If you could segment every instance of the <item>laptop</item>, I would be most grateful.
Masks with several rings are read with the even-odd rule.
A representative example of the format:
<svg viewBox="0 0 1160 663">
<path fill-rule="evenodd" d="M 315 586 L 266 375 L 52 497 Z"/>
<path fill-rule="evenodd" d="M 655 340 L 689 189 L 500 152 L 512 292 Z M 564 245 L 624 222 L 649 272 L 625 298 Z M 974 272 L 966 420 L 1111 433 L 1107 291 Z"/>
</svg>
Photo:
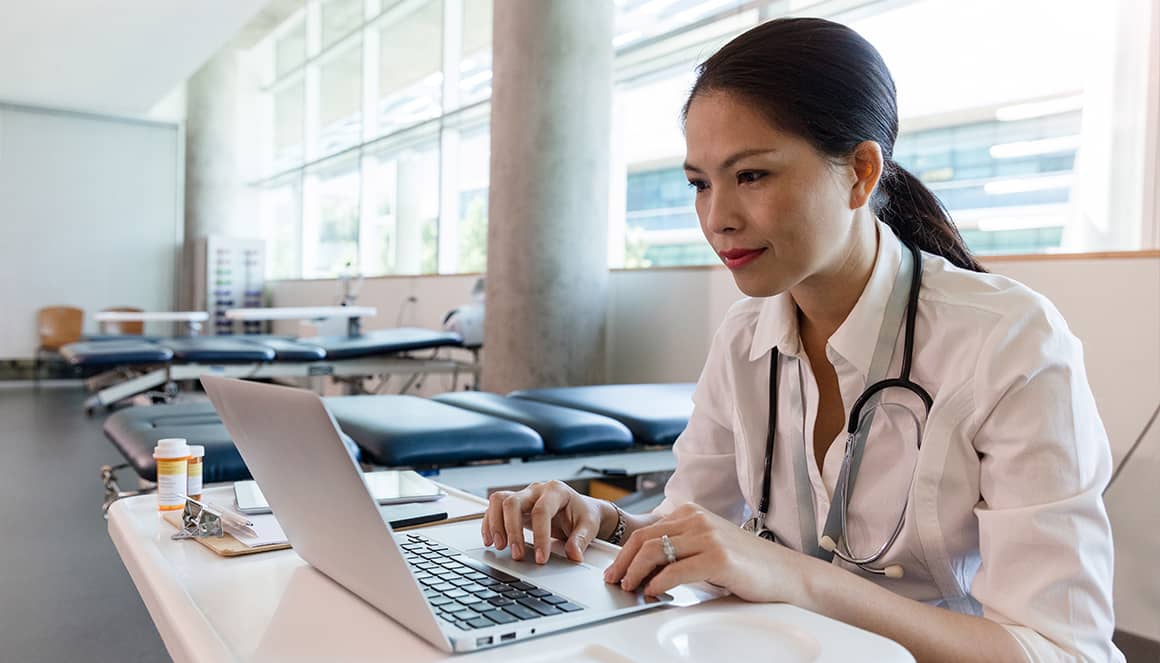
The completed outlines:
<svg viewBox="0 0 1160 663">
<path fill-rule="evenodd" d="M 315 568 L 426 641 L 447 652 L 473 651 L 602 621 L 664 605 L 673 599 L 668 594 L 654 599 L 604 583 L 602 569 L 568 560 L 557 541 L 547 564 L 512 560 L 508 552 L 483 548 L 478 520 L 441 525 L 400 533 L 393 531 L 371 496 L 357 466 L 342 443 L 336 424 L 317 394 L 305 390 L 203 375 L 201 381 L 251 473 L 271 506 L 296 553 Z"/>
</svg>

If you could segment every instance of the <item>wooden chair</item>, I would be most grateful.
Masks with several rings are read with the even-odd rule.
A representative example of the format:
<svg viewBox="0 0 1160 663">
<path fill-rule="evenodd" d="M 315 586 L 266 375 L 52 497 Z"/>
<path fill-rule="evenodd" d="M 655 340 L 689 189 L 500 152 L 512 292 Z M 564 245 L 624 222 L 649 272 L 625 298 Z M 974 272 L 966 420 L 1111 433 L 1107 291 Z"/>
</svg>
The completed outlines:
<svg viewBox="0 0 1160 663">
<path fill-rule="evenodd" d="M 144 322 L 140 321 L 127 321 L 123 322 L 109 321 L 103 321 L 99 323 L 99 332 L 103 335 L 133 335 L 140 336 L 144 334 Z M 102 312 L 121 312 L 142 313 L 143 309 L 125 306 L 118 307 L 110 307 L 102 309 Z"/>
<path fill-rule="evenodd" d="M 78 308 L 66 306 L 52 306 L 39 309 L 37 316 L 39 343 L 35 359 L 35 380 L 39 383 L 44 356 L 57 354 L 62 346 L 81 340 L 83 327 L 83 311 Z"/>
</svg>

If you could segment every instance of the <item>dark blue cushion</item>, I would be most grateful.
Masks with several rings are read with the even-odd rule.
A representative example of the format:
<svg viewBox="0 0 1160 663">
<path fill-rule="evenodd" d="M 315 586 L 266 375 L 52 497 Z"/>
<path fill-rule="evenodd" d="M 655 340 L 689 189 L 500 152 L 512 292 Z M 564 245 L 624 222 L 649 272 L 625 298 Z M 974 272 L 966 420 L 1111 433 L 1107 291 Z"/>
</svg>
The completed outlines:
<svg viewBox="0 0 1160 663">
<path fill-rule="evenodd" d="M 60 353 L 71 365 L 96 367 L 107 366 L 124 366 L 168 363 L 173 357 L 173 351 L 148 341 L 135 340 L 108 340 L 71 343 L 61 347 Z"/>
<path fill-rule="evenodd" d="M 670 384 L 609 385 L 534 389 L 514 392 L 509 396 L 596 413 L 620 421 L 630 429 L 638 443 L 650 445 L 671 445 L 684 429 L 692 412 L 692 394 L 695 383 Z"/>
<path fill-rule="evenodd" d="M 322 347 L 279 337 L 242 337 L 247 341 L 275 350 L 275 359 L 279 361 L 296 362 L 320 361 L 326 359 L 327 353 Z"/>
<path fill-rule="evenodd" d="M 527 426 L 540 434 L 547 452 L 557 454 L 591 453 L 623 450 L 633 445 L 633 434 L 624 424 L 610 418 L 592 413 L 524 399 L 509 398 L 497 394 L 472 391 L 462 391 L 436 395 L 435 400 L 469 410 L 517 422 Z"/>
<path fill-rule="evenodd" d="M 462 345 L 461 339 L 456 333 L 414 328 L 395 328 L 367 332 L 357 337 L 341 336 L 329 336 L 302 338 L 299 342 L 323 347 L 329 359 L 345 359 L 392 354 L 416 350 L 430 349 L 442 347 L 457 347 Z"/>
<path fill-rule="evenodd" d="M 141 478 L 156 482 L 156 463 L 152 455 L 158 440 L 166 438 L 184 438 L 191 444 L 203 445 L 206 449 L 203 470 L 205 483 L 251 479 L 250 473 L 212 405 L 206 402 L 134 407 L 121 410 L 109 416 L 104 425 L 105 435 L 121 453 Z M 359 457 L 359 449 L 345 433 L 342 440 L 356 462 Z"/>
<path fill-rule="evenodd" d="M 536 432 L 521 424 L 473 412 L 430 400 L 406 395 L 333 397 L 324 399 L 327 407 L 345 431 L 356 441 L 370 460 L 384 466 L 412 466 L 447 465 L 479 460 L 516 458 L 540 455 L 544 450 L 543 442 Z"/>
<path fill-rule="evenodd" d="M 262 346 L 240 338 L 224 337 L 187 337 L 161 340 L 160 344 L 172 350 L 174 361 L 202 363 L 272 362 L 276 354 L 274 349 Z"/>
</svg>

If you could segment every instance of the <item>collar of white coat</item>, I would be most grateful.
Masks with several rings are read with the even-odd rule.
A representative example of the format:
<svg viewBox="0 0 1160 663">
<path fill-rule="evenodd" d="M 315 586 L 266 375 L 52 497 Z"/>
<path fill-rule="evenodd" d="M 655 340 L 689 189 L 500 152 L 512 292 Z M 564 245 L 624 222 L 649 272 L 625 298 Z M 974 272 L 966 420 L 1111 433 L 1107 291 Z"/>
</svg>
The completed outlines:
<svg viewBox="0 0 1160 663">
<path fill-rule="evenodd" d="M 902 244 L 890 227 L 878 219 L 878 249 L 870 278 L 851 312 L 828 341 L 828 350 L 838 355 L 855 368 L 864 377 L 868 374 L 885 309 L 901 263 Z M 797 321 L 796 306 L 789 294 L 785 292 L 766 299 L 759 312 L 749 356 L 750 361 L 756 361 L 765 356 L 776 346 L 783 355 L 798 357 L 802 351 Z"/>
</svg>

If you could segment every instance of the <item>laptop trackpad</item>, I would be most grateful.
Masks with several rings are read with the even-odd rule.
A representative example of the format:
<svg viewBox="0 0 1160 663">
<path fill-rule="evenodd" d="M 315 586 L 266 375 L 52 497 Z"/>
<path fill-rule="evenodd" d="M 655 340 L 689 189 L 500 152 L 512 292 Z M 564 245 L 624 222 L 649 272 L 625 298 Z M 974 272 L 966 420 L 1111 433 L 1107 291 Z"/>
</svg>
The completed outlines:
<svg viewBox="0 0 1160 663">
<path fill-rule="evenodd" d="M 530 578 L 543 577 L 563 573 L 575 573 L 578 568 L 595 571 L 595 567 L 585 563 L 579 563 L 571 561 L 554 550 L 545 564 L 537 564 L 534 559 L 534 550 L 531 545 L 526 545 L 524 560 L 518 561 L 511 558 L 510 547 L 497 551 L 491 548 L 476 548 L 463 551 L 465 555 L 495 567 L 523 577 Z"/>
</svg>

